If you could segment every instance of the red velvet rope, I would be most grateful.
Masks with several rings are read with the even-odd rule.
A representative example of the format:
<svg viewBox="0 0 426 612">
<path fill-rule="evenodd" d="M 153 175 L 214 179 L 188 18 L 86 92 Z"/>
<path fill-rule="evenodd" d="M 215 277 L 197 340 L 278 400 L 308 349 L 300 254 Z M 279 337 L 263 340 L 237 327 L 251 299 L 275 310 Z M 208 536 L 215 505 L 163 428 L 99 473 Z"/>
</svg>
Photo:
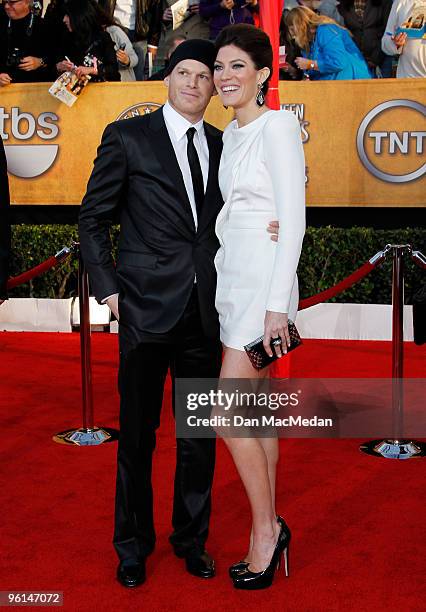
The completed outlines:
<svg viewBox="0 0 426 612">
<path fill-rule="evenodd" d="M 65 259 L 70 253 L 62 254 L 60 257 L 56 256 L 52 256 L 40 264 L 29 270 L 15 277 L 10 278 L 7 283 L 7 289 L 9 290 L 21 285 L 46 272 Z"/>
<path fill-rule="evenodd" d="M 317 304 L 328 300 L 347 289 L 366 276 L 382 261 L 383 257 L 379 257 L 373 264 L 371 260 L 362 265 L 360 268 L 334 286 L 315 295 L 300 301 L 298 306 L 299 311 L 308 308 Z M 18 276 L 9 279 L 7 283 L 7 289 L 12 289 L 31 280 L 49 270 L 69 256 L 70 252 L 62 253 L 58 256 L 53 256 L 35 267 Z"/>
<path fill-rule="evenodd" d="M 364 264 L 357 270 L 336 285 L 308 298 L 301 300 L 298 307 L 299 311 L 310 307 L 322 302 L 326 301 L 352 286 L 354 284 L 369 274 L 381 260 L 381 259 L 374 263 L 370 263 L 370 260 Z"/>
</svg>

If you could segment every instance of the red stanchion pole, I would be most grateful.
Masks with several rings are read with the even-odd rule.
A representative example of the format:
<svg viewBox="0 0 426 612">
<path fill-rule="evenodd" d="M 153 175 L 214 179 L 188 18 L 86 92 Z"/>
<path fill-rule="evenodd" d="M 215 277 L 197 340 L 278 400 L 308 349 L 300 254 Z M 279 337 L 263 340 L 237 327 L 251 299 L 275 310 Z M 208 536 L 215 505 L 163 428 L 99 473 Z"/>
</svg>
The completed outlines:
<svg viewBox="0 0 426 612">
<path fill-rule="evenodd" d="M 83 421 L 83 429 L 94 429 L 93 397 L 92 376 L 91 343 L 90 314 L 89 289 L 89 281 L 87 272 L 80 251 L 79 252 L 79 272 L 78 276 L 79 292 L 80 333 L 81 369 L 82 393 Z"/>
<path fill-rule="evenodd" d="M 118 439 L 118 430 L 104 427 L 100 428 L 94 425 L 94 409 L 92 375 L 91 340 L 89 288 L 89 280 L 80 249 L 78 249 L 79 262 L 78 279 L 80 325 L 81 382 L 82 388 L 82 427 L 64 431 L 53 436 L 53 441 L 63 444 L 70 444 L 80 446 L 96 446 L 106 442 L 110 442 Z"/>
<path fill-rule="evenodd" d="M 404 261 L 403 257 L 405 252 L 412 252 L 411 245 L 392 245 L 393 257 L 392 282 L 392 409 L 393 439 L 375 440 L 361 445 L 360 450 L 371 455 L 394 459 L 407 459 L 426 455 L 426 445 L 420 442 L 401 439 L 404 429 L 404 387 L 403 383 L 404 371 L 403 363 L 404 353 L 404 333 L 403 320 L 404 298 Z"/>
<path fill-rule="evenodd" d="M 394 248 L 393 259 L 392 306 L 392 377 L 393 381 L 392 390 L 392 394 L 394 437 L 394 441 L 397 442 L 401 435 L 403 430 L 403 387 L 402 383 L 403 375 L 403 366 L 404 348 L 403 325 L 404 291 L 404 262 L 403 257 L 404 251 L 404 247 L 398 246 Z"/>
</svg>

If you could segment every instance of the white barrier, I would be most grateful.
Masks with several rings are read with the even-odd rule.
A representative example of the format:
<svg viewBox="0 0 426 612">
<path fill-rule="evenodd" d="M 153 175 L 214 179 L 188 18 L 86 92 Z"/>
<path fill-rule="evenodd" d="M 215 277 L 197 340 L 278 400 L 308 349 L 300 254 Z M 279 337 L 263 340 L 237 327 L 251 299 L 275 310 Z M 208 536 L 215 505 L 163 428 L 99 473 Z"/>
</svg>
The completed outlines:
<svg viewBox="0 0 426 612">
<path fill-rule="evenodd" d="M 361 340 L 391 340 L 392 314 L 392 305 L 323 303 L 302 311 L 297 316 L 297 326 L 302 338 Z M 72 332 L 71 319 L 72 299 L 53 299 L 13 298 L 4 303 L 0 308 L 0 331 L 31 331 Z M 99 326 L 109 325 L 109 310 L 107 306 L 97 304 L 96 299 L 90 298 L 91 324 Z M 412 306 L 404 306 L 404 340 L 413 342 Z M 78 300 L 74 301 L 73 322 L 78 325 Z M 111 322 L 111 332 L 116 334 L 118 325 Z"/>
<path fill-rule="evenodd" d="M 79 325 L 79 315 L 78 298 L 62 299 L 13 298 L 4 303 L 0 308 L 0 331 L 29 331 L 52 332 L 72 332 L 72 324 Z M 109 308 L 105 305 L 99 305 L 94 298 L 90 298 L 90 313 L 92 325 L 104 326 L 109 324 L 110 316 Z"/>
</svg>

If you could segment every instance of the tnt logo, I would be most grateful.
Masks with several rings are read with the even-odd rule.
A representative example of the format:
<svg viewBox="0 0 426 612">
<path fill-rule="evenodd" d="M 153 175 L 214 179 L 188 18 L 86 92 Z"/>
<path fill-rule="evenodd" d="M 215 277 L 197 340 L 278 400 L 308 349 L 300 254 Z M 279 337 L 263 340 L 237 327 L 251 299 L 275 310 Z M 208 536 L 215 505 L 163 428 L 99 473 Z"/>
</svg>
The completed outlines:
<svg viewBox="0 0 426 612">
<path fill-rule="evenodd" d="M 12 107 L 8 113 L 4 108 L 0 107 L 0 136 L 4 142 L 8 168 L 8 172 L 20 178 L 33 178 L 46 172 L 54 163 L 58 153 L 59 146 L 55 144 L 27 144 L 27 142 L 37 137 L 43 141 L 50 141 L 58 137 L 59 129 L 57 123 L 59 118 L 55 113 L 45 112 L 36 117 L 31 113 L 21 111 L 19 107 Z M 11 137 L 26 144 L 10 144 L 6 143 Z"/>
<path fill-rule="evenodd" d="M 426 134 L 425 127 L 426 107 L 418 102 L 407 100 L 392 100 L 378 105 L 368 113 L 361 123 L 357 135 L 357 150 L 361 161 L 370 173 L 381 180 L 392 183 L 406 183 L 420 178 L 426 171 L 426 163 L 424 163 L 424 155 Z"/>
<path fill-rule="evenodd" d="M 404 131 L 400 133 L 392 131 L 388 132 L 370 132 L 369 137 L 375 139 L 374 152 L 380 156 L 385 151 L 392 155 L 399 151 L 400 153 L 407 154 L 412 151 L 418 154 L 423 154 L 423 142 L 426 137 L 426 132 L 412 132 Z"/>
</svg>

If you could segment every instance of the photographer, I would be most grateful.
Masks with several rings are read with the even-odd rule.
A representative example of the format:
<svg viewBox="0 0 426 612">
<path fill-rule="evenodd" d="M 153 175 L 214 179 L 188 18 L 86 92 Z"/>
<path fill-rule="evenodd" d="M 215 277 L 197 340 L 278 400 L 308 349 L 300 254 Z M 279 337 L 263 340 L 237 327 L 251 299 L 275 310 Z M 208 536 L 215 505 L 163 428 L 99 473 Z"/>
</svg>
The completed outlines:
<svg viewBox="0 0 426 612">
<path fill-rule="evenodd" d="M 0 85 L 4 86 L 14 82 L 33 82 L 50 81 L 53 73 L 48 69 L 47 50 L 48 39 L 41 17 L 41 2 L 30 0 L 3 0 L 0 10 Z"/>
</svg>

